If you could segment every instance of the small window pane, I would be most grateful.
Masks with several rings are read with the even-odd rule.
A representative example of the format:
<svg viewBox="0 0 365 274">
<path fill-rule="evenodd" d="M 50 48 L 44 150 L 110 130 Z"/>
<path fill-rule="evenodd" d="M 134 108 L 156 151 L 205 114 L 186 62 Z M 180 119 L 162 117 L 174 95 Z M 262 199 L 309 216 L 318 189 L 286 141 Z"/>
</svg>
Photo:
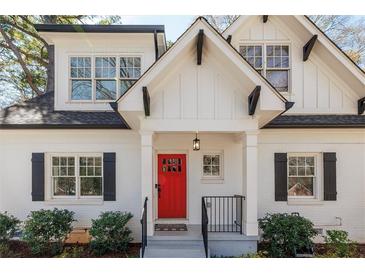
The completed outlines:
<svg viewBox="0 0 365 274">
<path fill-rule="evenodd" d="M 211 156 L 209 155 L 204 155 L 203 158 L 203 164 L 206 165 L 210 165 L 211 163 Z"/>
<path fill-rule="evenodd" d="M 267 79 L 278 91 L 283 92 L 288 91 L 288 71 L 267 71 Z"/>
<path fill-rule="evenodd" d="M 87 167 L 87 176 L 94 176 L 94 168 L 92 167 Z"/>
<path fill-rule="evenodd" d="M 289 58 L 287 57 L 282 57 L 282 63 L 281 63 L 283 68 L 288 68 L 289 66 Z"/>
<path fill-rule="evenodd" d="M 101 196 L 102 194 L 102 178 L 100 177 L 90 177 L 92 178 L 86 177 L 82 177 L 81 179 L 80 177 L 81 191 L 81 195 L 84 196 Z"/>
<path fill-rule="evenodd" d="M 255 56 L 262 56 L 262 47 L 260 46 L 256 46 L 255 49 Z"/>
<path fill-rule="evenodd" d="M 54 196 L 75 196 L 76 194 L 76 181 L 75 177 L 54 177 L 53 180 L 54 192 Z"/>
<path fill-rule="evenodd" d="M 77 78 L 78 76 L 77 70 L 78 72 L 77 68 L 71 68 L 71 77 L 73 78 Z"/>
<path fill-rule="evenodd" d="M 212 164 L 215 165 L 219 165 L 219 155 L 216 155 L 212 157 Z"/>
<path fill-rule="evenodd" d="M 314 167 L 306 167 L 305 170 L 305 175 L 308 176 L 314 176 Z"/>
<path fill-rule="evenodd" d="M 289 167 L 289 176 L 297 176 L 297 167 Z"/>
<path fill-rule="evenodd" d="M 314 166 L 314 157 L 306 157 L 305 161 L 306 159 L 306 165 L 310 166 Z"/>
<path fill-rule="evenodd" d="M 292 166 L 296 166 L 297 164 L 297 157 L 289 157 L 289 165 Z"/>
<path fill-rule="evenodd" d="M 59 167 L 53 167 L 52 170 L 52 176 L 59 176 Z"/>
<path fill-rule="evenodd" d="M 287 46 L 282 46 L 282 56 L 289 56 L 289 47 Z"/>
<path fill-rule="evenodd" d="M 248 57 L 247 60 L 253 67 L 255 64 L 254 62 L 255 58 L 253 57 Z"/>
<path fill-rule="evenodd" d="M 279 68 L 281 68 L 281 57 L 275 57 L 274 60 L 274 67 Z"/>
<path fill-rule="evenodd" d="M 86 167 L 80 167 L 80 176 L 86 176 Z"/>
<path fill-rule="evenodd" d="M 247 56 L 250 56 L 248 57 L 253 56 L 255 55 L 254 51 L 254 47 L 252 46 L 248 46 L 247 49 Z"/>
<path fill-rule="evenodd" d="M 95 176 L 101 176 L 101 169 L 102 171 L 101 167 L 95 167 Z"/>
<path fill-rule="evenodd" d="M 298 157 L 298 166 L 305 166 L 305 157 Z"/>
<path fill-rule="evenodd" d="M 267 53 L 266 51 L 267 56 L 273 56 L 273 46 L 267 46 Z"/>
<path fill-rule="evenodd" d="M 305 168 L 303 167 L 298 167 L 298 176 L 305 176 Z"/>
<path fill-rule="evenodd" d="M 274 51 L 275 56 L 281 56 L 281 46 L 275 46 L 275 53 Z"/>
<path fill-rule="evenodd" d="M 77 57 L 71 57 L 71 67 L 75 68 L 76 66 L 77 68 L 77 62 L 78 64 Z"/>
<path fill-rule="evenodd" d="M 67 158 L 65 157 L 61 157 L 60 159 L 60 163 L 62 166 L 66 166 L 67 164 Z"/>
<path fill-rule="evenodd" d="M 91 80 L 72 80 L 72 90 L 71 99 L 74 100 L 90 100 L 92 99 L 92 95 Z"/>
<path fill-rule="evenodd" d="M 204 166 L 203 168 L 203 172 L 204 176 L 210 176 L 212 173 L 211 166 Z"/>
<path fill-rule="evenodd" d="M 141 58 L 139 57 L 135 57 L 134 60 L 134 67 L 141 67 Z"/>
<path fill-rule="evenodd" d="M 215 176 L 219 176 L 219 166 L 212 166 L 212 175 Z"/>
<path fill-rule="evenodd" d="M 269 68 L 273 68 L 274 66 L 274 58 L 272 57 L 268 57 L 267 60 L 267 67 Z"/>
<path fill-rule="evenodd" d="M 101 157 L 95 157 L 95 166 L 101 166 Z"/>
<path fill-rule="evenodd" d="M 88 158 L 84 157 L 80 157 L 80 166 L 86 166 L 86 162 L 87 160 L 86 159 Z"/>
<path fill-rule="evenodd" d="M 254 67 L 257 68 L 261 68 L 262 66 L 262 58 L 258 57 L 257 58 L 256 56 L 255 61 Z"/>
<path fill-rule="evenodd" d="M 96 83 L 96 99 L 99 100 L 115 100 L 116 98 L 116 81 L 114 80 L 97 80 Z"/>
<path fill-rule="evenodd" d="M 52 157 L 52 165 L 59 165 L 59 158 L 57 157 Z"/>
</svg>

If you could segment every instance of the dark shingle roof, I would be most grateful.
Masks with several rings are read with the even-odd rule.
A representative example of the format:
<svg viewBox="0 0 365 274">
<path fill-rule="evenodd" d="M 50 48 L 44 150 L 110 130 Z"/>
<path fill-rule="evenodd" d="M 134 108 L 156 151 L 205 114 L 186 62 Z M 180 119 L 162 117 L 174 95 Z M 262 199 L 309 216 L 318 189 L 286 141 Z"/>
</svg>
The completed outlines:
<svg viewBox="0 0 365 274">
<path fill-rule="evenodd" d="M 264 128 L 365 128 L 365 115 L 283 115 L 277 117 L 265 126 Z"/>
<path fill-rule="evenodd" d="M 120 115 L 119 115 L 113 111 L 57 111 L 54 110 L 54 92 L 49 92 L 42 95 L 18 104 L 6 108 L 0 111 L 0 129 L 25 128 L 33 129 L 34 128 L 59 128 L 68 129 L 77 128 L 92 129 L 96 128 L 105 129 L 129 129 L 129 127 Z"/>
</svg>

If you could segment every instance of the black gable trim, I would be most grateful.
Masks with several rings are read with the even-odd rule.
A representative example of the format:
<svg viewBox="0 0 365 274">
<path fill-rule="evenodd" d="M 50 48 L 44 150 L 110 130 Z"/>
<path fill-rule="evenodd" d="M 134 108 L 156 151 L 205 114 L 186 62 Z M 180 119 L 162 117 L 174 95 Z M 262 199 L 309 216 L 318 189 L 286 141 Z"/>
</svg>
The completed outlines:
<svg viewBox="0 0 365 274">
<path fill-rule="evenodd" d="M 165 33 L 164 25 L 92 25 L 70 24 L 35 24 L 35 29 L 39 32 L 70 32 L 105 33 L 156 33 L 154 32 L 161 33 Z"/>
<path fill-rule="evenodd" d="M 111 111 L 55 111 L 53 106 L 54 102 L 54 92 L 48 92 L 42 95 L 15 105 L 6 108 L 0 111 L 0 129 L 131 129 L 124 120 L 122 116 L 111 109 Z"/>
<path fill-rule="evenodd" d="M 365 115 L 283 115 L 277 117 L 270 122 L 263 128 L 365 128 Z"/>
</svg>

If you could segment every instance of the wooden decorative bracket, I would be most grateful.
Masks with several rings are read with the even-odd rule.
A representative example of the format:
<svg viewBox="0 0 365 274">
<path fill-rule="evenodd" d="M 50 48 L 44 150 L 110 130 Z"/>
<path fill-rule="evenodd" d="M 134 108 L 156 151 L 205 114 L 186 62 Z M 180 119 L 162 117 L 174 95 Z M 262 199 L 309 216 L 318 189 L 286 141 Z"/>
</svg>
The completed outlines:
<svg viewBox="0 0 365 274">
<path fill-rule="evenodd" d="M 143 102 L 144 106 L 145 116 L 150 116 L 150 98 L 148 90 L 146 86 L 145 85 L 142 89 L 143 93 Z"/>
<path fill-rule="evenodd" d="M 197 47 L 197 65 L 201 65 L 202 61 L 202 54 L 203 46 L 204 30 L 202 29 L 200 29 L 198 34 Z"/>
<path fill-rule="evenodd" d="M 261 87 L 262 86 L 256 86 L 249 96 L 248 99 L 248 109 L 249 115 L 254 115 L 258 101 L 260 95 Z"/>
<path fill-rule="evenodd" d="M 312 50 L 318 37 L 318 35 L 313 35 L 311 39 L 307 42 L 303 48 L 303 61 L 307 61 Z"/>
</svg>

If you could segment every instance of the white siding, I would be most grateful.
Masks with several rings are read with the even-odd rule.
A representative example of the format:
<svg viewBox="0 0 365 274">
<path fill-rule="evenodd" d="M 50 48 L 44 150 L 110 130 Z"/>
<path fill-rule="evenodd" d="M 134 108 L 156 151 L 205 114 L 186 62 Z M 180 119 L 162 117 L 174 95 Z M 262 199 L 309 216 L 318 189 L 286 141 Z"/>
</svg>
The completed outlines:
<svg viewBox="0 0 365 274">
<path fill-rule="evenodd" d="M 185 58 L 179 68 L 170 73 L 159 83 L 150 89 L 151 95 L 151 119 L 206 119 L 229 120 L 247 118 L 247 96 L 248 92 L 245 92 L 245 86 L 241 85 L 239 80 L 232 79 L 227 68 L 214 59 L 214 55 L 209 55 L 205 57 L 201 66 L 196 65 L 196 58 L 191 56 Z"/>
<path fill-rule="evenodd" d="M 351 89 L 351 83 L 347 83 L 327 65 L 316 52 L 314 47 L 308 60 L 303 63 L 303 45 L 307 42 L 286 24 L 284 17 L 276 16 L 269 16 L 267 23 L 262 23 L 262 16 L 253 16 L 232 34 L 232 45 L 238 49 L 240 44 L 258 44 L 269 43 L 278 44 L 282 43 L 290 46 L 291 67 L 289 85 L 290 94 L 285 94 L 288 100 L 296 102 L 294 106 L 288 113 L 301 114 L 299 113 L 314 114 L 357 114 L 357 100 L 359 99 L 354 90 Z"/>
<path fill-rule="evenodd" d="M 361 131 L 317 130 L 265 130 L 260 134 L 259 143 L 259 170 L 263 170 L 266 172 L 259 172 L 258 199 L 258 213 L 259 217 L 263 217 L 266 213 L 283 212 L 298 212 L 303 216 L 308 218 L 318 227 L 325 229 L 340 229 L 348 231 L 352 239 L 363 242 L 365 241 L 365 138 L 365 132 Z M 336 152 L 337 160 L 337 201 L 322 201 L 313 203 L 295 204 L 288 202 L 274 202 L 274 153 L 278 152 L 312 152 L 316 153 L 331 152 Z M 336 226 L 339 222 L 336 217 L 342 218 L 342 226 Z M 323 185 L 323 177 L 319 175 L 318 182 Z"/>
<path fill-rule="evenodd" d="M 91 225 L 91 218 L 96 218 L 102 211 L 113 210 L 130 211 L 134 216 L 129 225 L 132 230 L 135 240 L 140 240 L 140 225 L 139 221 L 142 203 L 141 198 L 140 169 L 140 138 L 138 134 L 116 130 L 109 131 L 99 130 L 90 131 L 86 130 L 31 130 L 27 131 L 0 131 L 0 161 L 1 165 L 0 188 L 0 212 L 7 211 L 23 220 L 33 210 L 53 208 L 64 208 L 74 211 L 79 226 Z M 33 152 L 67 152 L 94 152 L 116 152 L 116 170 L 117 174 L 116 201 L 105 202 L 93 204 L 78 204 L 74 203 L 66 204 L 47 202 L 32 202 L 31 197 L 31 158 Z"/>
</svg>

